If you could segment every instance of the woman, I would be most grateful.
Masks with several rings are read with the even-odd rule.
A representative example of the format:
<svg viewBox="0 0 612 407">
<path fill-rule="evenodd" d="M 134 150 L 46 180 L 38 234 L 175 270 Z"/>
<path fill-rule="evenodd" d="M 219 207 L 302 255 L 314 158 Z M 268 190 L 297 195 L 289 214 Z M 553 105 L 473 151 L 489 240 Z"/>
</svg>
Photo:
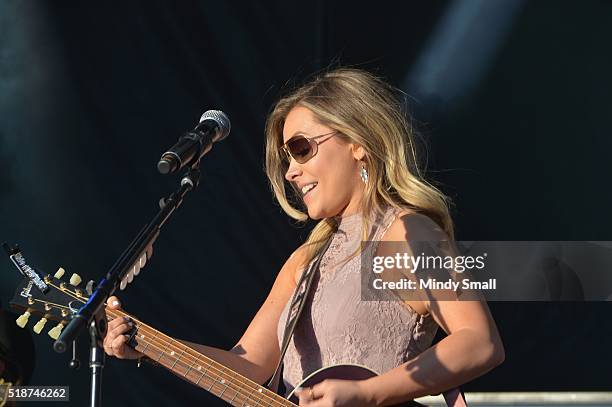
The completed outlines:
<svg viewBox="0 0 612 407">
<path fill-rule="evenodd" d="M 453 240 L 453 230 L 446 199 L 438 190 L 423 180 L 419 172 L 411 129 L 392 87 L 370 74 L 356 69 L 337 69 L 321 75 L 279 101 L 269 116 L 266 128 L 266 170 L 277 200 L 288 215 L 303 222 L 309 218 L 319 220 L 306 242 L 291 255 L 280 271 L 266 300 L 237 344 L 229 351 L 196 344 L 189 344 L 203 353 L 259 383 L 264 383 L 272 374 L 280 357 L 280 345 L 289 301 L 302 273 L 326 243 L 331 242 L 323 257 L 303 314 L 285 355 L 283 381 L 290 391 L 302 377 L 321 367 L 341 363 L 360 364 L 378 372 L 379 376 L 361 381 L 327 380 L 306 389 L 296 389 L 302 406 L 378 406 L 395 404 L 429 394 L 435 394 L 471 380 L 501 363 L 504 358 L 503 346 L 485 301 L 438 301 L 429 297 L 398 301 L 362 301 L 360 295 L 360 256 L 356 256 L 361 241 Z M 119 358 L 135 358 L 143 356 L 124 345 L 129 324 L 119 318 L 111 322 L 104 344 L 106 352 Z M 438 325 L 449 335 L 434 346 L 429 347 Z M 118 300 L 111 298 L 112 307 L 119 307 Z"/>
</svg>

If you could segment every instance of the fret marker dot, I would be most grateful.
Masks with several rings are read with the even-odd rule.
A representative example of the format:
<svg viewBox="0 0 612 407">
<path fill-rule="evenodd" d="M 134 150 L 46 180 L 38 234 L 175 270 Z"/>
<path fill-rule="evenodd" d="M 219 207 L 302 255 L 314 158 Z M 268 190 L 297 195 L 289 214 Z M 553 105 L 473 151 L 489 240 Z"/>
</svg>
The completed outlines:
<svg viewBox="0 0 612 407">
<path fill-rule="evenodd" d="M 220 382 L 222 383 L 220 384 L 225 384 L 225 380 L 223 379 L 222 378 Z"/>
<path fill-rule="evenodd" d="M 172 356 L 176 353 L 174 351 L 171 351 L 170 355 Z"/>
<path fill-rule="evenodd" d="M 199 371 L 201 371 L 202 367 L 200 366 L 198 366 L 197 369 Z"/>
<path fill-rule="evenodd" d="M 142 335 L 140 336 L 142 340 L 143 339 L 145 338 L 145 335 Z"/>
<path fill-rule="evenodd" d="M 259 388 L 258 391 L 261 392 L 263 391 L 262 388 Z"/>
</svg>

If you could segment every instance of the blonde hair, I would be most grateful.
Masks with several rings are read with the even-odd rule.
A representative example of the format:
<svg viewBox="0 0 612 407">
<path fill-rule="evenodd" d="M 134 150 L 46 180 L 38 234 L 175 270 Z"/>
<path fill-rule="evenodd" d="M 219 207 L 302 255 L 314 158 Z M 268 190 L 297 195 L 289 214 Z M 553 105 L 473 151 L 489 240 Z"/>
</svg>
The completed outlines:
<svg viewBox="0 0 612 407">
<path fill-rule="evenodd" d="M 283 210 L 291 217 L 304 223 L 309 216 L 294 205 L 304 206 L 299 193 L 292 184 L 293 196 L 287 195 L 285 175 L 288 165 L 280 150 L 283 143 L 283 127 L 288 114 L 295 106 L 302 106 L 312 111 L 316 119 L 322 124 L 341 133 L 342 137 L 364 147 L 366 154 L 363 160 L 368 172 L 362 204 L 364 218 L 363 239 L 367 238 L 369 228 L 368 219 L 381 214 L 384 206 L 388 205 L 400 209 L 408 208 L 428 216 L 444 230 L 450 239 L 454 239 L 453 223 L 449 211 L 450 199 L 423 178 L 416 155 L 414 131 L 407 118 L 403 105 L 395 95 L 399 91 L 379 78 L 363 70 L 340 68 L 323 73 L 279 100 L 267 118 L 266 129 L 265 169 L 275 196 Z M 304 245 L 309 249 L 306 257 L 309 262 L 337 228 L 335 218 L 326 218 L 318 222 L 309 235 Z"/>
</svg>

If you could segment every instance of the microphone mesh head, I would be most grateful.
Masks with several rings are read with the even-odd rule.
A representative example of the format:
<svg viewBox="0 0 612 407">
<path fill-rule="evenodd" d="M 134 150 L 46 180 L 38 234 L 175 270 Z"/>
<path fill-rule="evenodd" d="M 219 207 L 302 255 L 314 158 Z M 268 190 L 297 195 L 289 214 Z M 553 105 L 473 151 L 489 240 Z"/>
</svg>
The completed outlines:
<svg viewBox="0 0 612 407">
<path fill-rule="evenodd" d="M 208 110 L 202 115 L 200 119 L 200 123 L 206 120 L 211 120 L 215 121 L 218 125 L 221 131 L 221 136 L 215 141 L 217 142 L 222 140 L 228 136 L 231 128 L 231 124 L 228 116 L 223 112 L 219 110 Z"/>
</svg>

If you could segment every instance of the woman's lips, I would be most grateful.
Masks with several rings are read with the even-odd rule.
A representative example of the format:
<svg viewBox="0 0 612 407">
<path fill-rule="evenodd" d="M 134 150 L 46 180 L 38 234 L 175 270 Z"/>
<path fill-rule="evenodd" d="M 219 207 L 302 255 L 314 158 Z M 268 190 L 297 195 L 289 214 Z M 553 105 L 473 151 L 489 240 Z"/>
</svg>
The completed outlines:
<svg viewBox="0 0 612 407">
<path fill-rule="evenodd" d="M 313 192 L 314 191 L 315 191 L 318 186 L 317 184 L 315 187 L 311 189 L 304 195 L 303 196 L 304 201 L 306 201 L 307 198 L 310 198 Z"/>
</svg>

